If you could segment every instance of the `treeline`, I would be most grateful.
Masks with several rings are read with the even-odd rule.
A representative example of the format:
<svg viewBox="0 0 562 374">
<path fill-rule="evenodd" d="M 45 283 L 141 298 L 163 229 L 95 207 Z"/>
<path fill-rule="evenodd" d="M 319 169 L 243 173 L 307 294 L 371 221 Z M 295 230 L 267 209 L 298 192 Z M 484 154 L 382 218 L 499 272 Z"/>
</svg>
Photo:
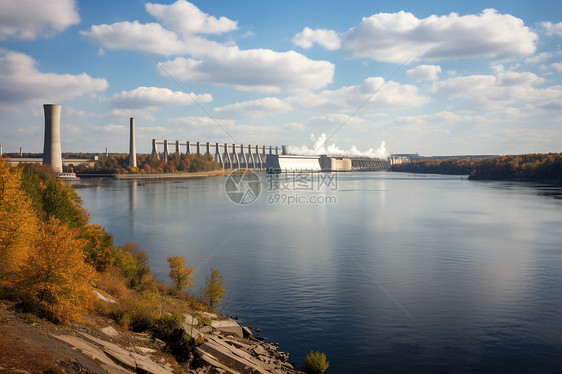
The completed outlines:
<svg viewBox="0 0 562 374">
<path fill-rule="evenodd" d="M 550 153 L 548 154 L 535 154 L 502 156 L 484 159 L 429 160 L 424 160 L 416 161 L 405 164 L 393 165 L 391 170 L 402 172 L 431 173 L 442 174 L 469 175 L 469 179 L 477 180 L 546 180 L 562 182 L 562 153 Z"/>
<path fill-rule="evenodd" d="M 220 165 L 214 161 L 210 154 L 180 154 L 174 153 L 168 155 L 168 161 L 165 161 L 156 155 L 150 154 L 137 154 L 137 167 L 129 167 L 129 154 L 115 154 L 107 156 L 101 155 L 98 160 L 94 162 L 93 166 L 89 164 L 72 165 L 65 167 L 65 171 L 72 171 L 76 173 L 115 174 L 124 174 L 128 173 L 139 174 L 181 173 L 190 172 L 200 172 L 216 170 L 220 169 Z"/>
<path fill-rule="evenodd" d="M 470 174 L 470 179 L 479 180 L 545 180 L 562 181 L 562 153 L 550 153 L 548 154 L 534 154 L 503 156 L 495 158 L 482 160 L 476 164 Z"/>
<path fill-rule="evenodd" d="M 177 348 L 178 354 L 188 354 L 188 345 L 195 343 L 182 333 L 183 312 L 209 308 L 224 297 L 223 279 L 218 270 L 212 268 L 208 276 L 204 293 L 198 300 L 188 293 L 195 275 L 193 268 L 188 267 L 181 256 L 168 258 L 173 286 L 162 283 L 155 279 L 148 265 L 148 256 L 134 243 L 128 243 L 122 246 L 115 246 L 112 235 L 99 225 L 89 223 L 89 213 L 83 209 L 80 197 L 72 187 L 58 180 L 48 168 L 30 164 L 11 167 L 0 157 L 0 298 L 12 301 L 19 309 L 58 323 L 79 320 L 88 313 L 92 312 L 111 318 L 121 325 L 136 331 L 148 331 Z M 106 303 L 95 294 L 115 298 L 118 302 Z"/>
<path fill-rule="evenodd" d="M 391 170 L 401 172 L 427 173 L 438 174 L 467 175 L 471 173 L 477 160 L 467 159 L 454 159 L 438 160 L 430 159 L 414 161 L 409 163 L 392 165 Z"/>
</svg>

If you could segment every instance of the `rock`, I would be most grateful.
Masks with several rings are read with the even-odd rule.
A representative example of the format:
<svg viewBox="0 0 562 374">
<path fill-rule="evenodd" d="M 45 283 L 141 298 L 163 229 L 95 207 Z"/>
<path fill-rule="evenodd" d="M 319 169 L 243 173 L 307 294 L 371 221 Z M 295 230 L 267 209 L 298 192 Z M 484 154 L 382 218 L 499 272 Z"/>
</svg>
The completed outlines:
<svg viewBox="0 0 562 374">
<path fill-rule="evenodd" d="M 194 340 L 203 335 L 202 334 L 201 331 L 194 327 L 190 325 L 183 324 L 182 326 L 187 335 L 191 336 Z"/>
<path fill-rule="evenodd" d="M 190 314 L 188 313 L 184 313 L 185 319 L 184 325 L 195 326 L 197 326 L 199 323 L 198 319 Z"/>
<path fill-rule="evenodd" d="M 103 328 L 102 327 L 101 332 L 102 332 L 107 335 L 111 337 L 114 337 L 119 335 L 119 332 L 112 327 L 110 326 L 108 326 Z"/>
<path fill-rule="evenodd" d="M 245 326 L 241 326 L 243 334 L 243 337 L 246 338 L 253 337 L 253 334 L 249 328 Z"/>
<path fill-rule="evenodd" d="M 156 350 L 151 348 L 138 346 L 135 346 L 134 349 L 139 352 L 143 354 L 148 354 L 156 352 Z"/>
<path fill-rule="evenodd" d="M 85 355 L 89 357 L 93 360 L 101 363 L 101 367 L 111 374 L 128 374 L 132 372 L 121 367 L 111 360 L 101 349 L 94 345 L 76 336 L 64 335 L 60 336 L 54 336 L 58 339 L 67 343 L 76 349 L 80 351 Z"/>
<path fill-rule="evenodd" d="M 99 299 L 106 302 L 112 303 L 116 303 L 118 301 L 108 296 L 104 295 L 100 292 L 97 290 L 92 291 L 94 292 L 98 299 Z"/>
<path fill-rule="evenodd" d="M 236 370 L 242 373 L 255 373 L 266 374 L 268 371 L 256 360 L 248 353 L 244 351 L 224 343 L 219 338 L 213 337 L 209 337 L 209 340 L 197 348 L 197 351 L 206 353 L 214 357 L 224 365 L 228 367 Z"/>
<path fill-rule="evenodd" d="M 203 360 L 206 364 L 210 365 L 215 368 L 220 369 L 223 373 L 234 374 L 239 374 L 239 372 L 233 370 L 222 364 L 218 359 L 211 355 L 207 353 L 203 350 L 198 347 L 196 350 L 201 360 Z M 207 371 L 202 371 L 200 372 L 204 373 Z"/>
<path fill-rule="evenodd" d="M 255 346 L 257 347 L 252 348 L 252 351 L 256 357 L 266 355 L 266 351 L 263 346 L 259 345 Z"/>
<path fill-rule="evenodd" d="M 166 369 L 158 365 L 147 357 L 134 353 L 130 353 L 135 362 L 136 366 L 136 372 L 155 374 L 172 374 L 172 371 Z"/>
<path fill-rule="evenodd" d="M 260 328 L 255 328 L 255 331 L 258 332 L 262 332 L 264 331 Z"/>
<path fill-rule="evenodd" d="M 126 368 L 135 371 L 136 369 L 136 364 L 134 360 L 131 356 L 130 352 L 113 343 L 108 342 L 94 337 L 86 333 L 82 332 L 80 334 L 84 336 L 88 340 L 101 346 L 104 353 L 117 363 Z"/>
<path fill-rule="evenodd" d="M 225 320 L 212 320 L 211 326 L 215 329 L 221 331 L 225 335 L 231 334 L 241 338 L 243 337 L 243 331 L 241 327 L 238 323 L 231 319 L 227 319 Z"/>
<path fill-rule="evenodd" d="M 213 329 L 212 328 L 211 326 L 206 326 L 202 327 L 199 331 L 203 334 L 207 334 L 211 333 Z"/>
<path fill-rule="evenodd" d="M 200 313 L 207 317 L 211 319 L 215 319 L 217 318 L 217 314 L 213 313 L 204 312 Z"/>
</svg>

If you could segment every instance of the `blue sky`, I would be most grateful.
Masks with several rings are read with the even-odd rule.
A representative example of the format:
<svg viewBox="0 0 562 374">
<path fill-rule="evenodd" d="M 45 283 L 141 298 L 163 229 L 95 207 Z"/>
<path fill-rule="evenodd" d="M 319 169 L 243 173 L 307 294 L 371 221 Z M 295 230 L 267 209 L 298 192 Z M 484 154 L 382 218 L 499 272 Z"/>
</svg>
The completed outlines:
<svg viewBox="0 0 562 374">
<path fill-rule="evenodd" d="M 0 143 L 5 151 L 42 152 L 43 139 L 43 103 L 62 104 L 62 151 L 128 152 L 128 118 L 136 117 L 138 152 L 149 152 L 152 138 L 268 145 L 288 144 L 304 150 L 327 138 L 326 149 L 377 149 L 384 140 L 390 153 L 451 154 L 503 154 L 562 151 L 562 3 L 550 1 L 430 1 L 236 1 L 145 1 L 0 0 Z"/>
</svg>

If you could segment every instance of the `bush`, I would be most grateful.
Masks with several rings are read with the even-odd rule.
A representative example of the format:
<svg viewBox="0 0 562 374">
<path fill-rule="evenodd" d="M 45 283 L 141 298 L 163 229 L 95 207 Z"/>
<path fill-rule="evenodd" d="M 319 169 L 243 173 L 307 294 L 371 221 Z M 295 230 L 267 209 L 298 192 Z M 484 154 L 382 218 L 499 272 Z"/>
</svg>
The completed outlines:
<svg viewBox="0 0 562 374">
<path fill-rule="evenodd" d="M 177 313 L 172 314 L 166 314 L 162 315 L 159 319 L 157 319 L 151 328 L 154 336 L 162 340 L 167 342 L 172 340 L 176 333 L 176 330 L 182 329 L 182 325 L 185 319 L 184 315 Z"/>
<path fill-rule="evenodd" d="M 308 374 L 322 374 L 329 368 L 329 363 L 324 353 L 316 352 L 311 351 L 304 359 L 303 367 L 303 371 Z"/>
</svg>

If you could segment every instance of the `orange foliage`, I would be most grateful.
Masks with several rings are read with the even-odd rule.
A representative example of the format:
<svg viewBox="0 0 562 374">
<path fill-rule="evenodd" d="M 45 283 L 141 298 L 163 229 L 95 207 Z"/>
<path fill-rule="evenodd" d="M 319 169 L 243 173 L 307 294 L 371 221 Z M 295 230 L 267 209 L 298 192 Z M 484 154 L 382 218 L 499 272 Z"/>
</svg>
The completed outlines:
<svg viewBox="0 0 562 374">
<path fill-rule="evenodd" d="M 4 282 L 8 280 L 23 262 L 26 257 L 29 248 L 37 230 L 37 221 L 31 206 L 31 201 L 20 188 L 21 178 L 20 172 L 14 168 L 10 168 L 4 159 L 0 158 L 0 281 Z"/>
<path fill-rule="evenodd" d="M 50 320 L 57 322 L 64 322 L 72 320 L 79 320 L 93 304 L 94 295 L 92 289 L 92 285 L 95 275 L 95 269 L 85 262 L 82 250 L 85 241 L 76 238 L 79 233 L 52 217 L 40 228 L 37 240 L 32 247 L 28 258 L 21 268 L 20 279 L 16 287 L 21 291 L 26 307 Z"/>
</svg>

